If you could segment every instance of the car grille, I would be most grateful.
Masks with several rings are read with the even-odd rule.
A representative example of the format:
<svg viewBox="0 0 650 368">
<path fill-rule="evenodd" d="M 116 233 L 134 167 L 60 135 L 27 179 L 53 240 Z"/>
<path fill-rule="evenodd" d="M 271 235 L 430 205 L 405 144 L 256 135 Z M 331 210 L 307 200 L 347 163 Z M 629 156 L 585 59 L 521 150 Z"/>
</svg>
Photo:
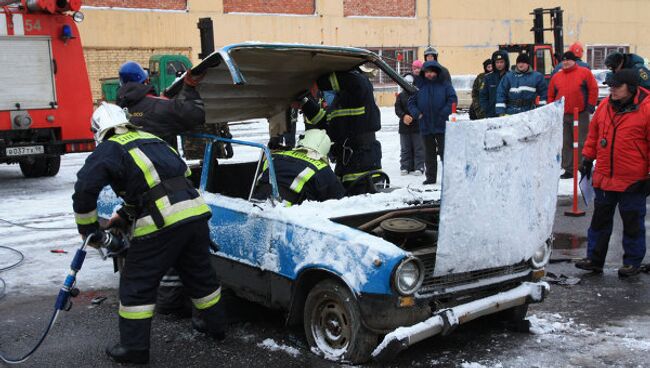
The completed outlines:
<svg viewBox="0 0 650 368">
<path fill-rule="evenodd" d="M 499 267 L 467 272 L 448 275 L 435 277 L 433 275 L 436 256 L 434 252 L 430 254 L 421 254 L 417 256 L 423 263 L 425 270 L 425 277 L 422 285 L 417 294 L 430 294 L 435 291 L 439 291 L 456 286 L 471 283 L 480 280 L 524 272 L 530 269 L 527 263 L 523 262 L 513 265 L 503 267 Z"/>
</svg>

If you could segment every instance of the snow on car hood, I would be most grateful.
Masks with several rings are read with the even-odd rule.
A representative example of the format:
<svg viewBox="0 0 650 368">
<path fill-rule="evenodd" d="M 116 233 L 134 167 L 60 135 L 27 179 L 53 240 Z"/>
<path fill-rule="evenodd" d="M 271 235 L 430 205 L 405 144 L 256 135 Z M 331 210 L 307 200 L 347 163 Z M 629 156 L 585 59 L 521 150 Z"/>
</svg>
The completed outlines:
<svg viewBox="0 0 650 368">
<path fill-rule="evenodd" d="M 511 265 L 529 259 L 537 249 L 551 237 L 557 199 L 562 141 L 563 100 L 550 105 L 527 112 L 500 118 L 446 124 L 445 153 L 437 259 L 434 274 L 438 276 L 454 273 Z"/>
</svg>

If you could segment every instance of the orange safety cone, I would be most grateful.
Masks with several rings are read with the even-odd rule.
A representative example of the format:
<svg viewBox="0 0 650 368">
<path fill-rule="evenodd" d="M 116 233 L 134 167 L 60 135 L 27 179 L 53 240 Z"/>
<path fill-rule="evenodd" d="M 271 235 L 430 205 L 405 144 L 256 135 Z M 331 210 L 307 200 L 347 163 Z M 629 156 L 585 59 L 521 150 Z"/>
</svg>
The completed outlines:
<svg viewBox="0 0 650 368">
<path fill-rule="evenodd" d="M 573 113 L 574 117 L 573 126 L 573 190 L 573 206 L 571 211 L 565 211 L 565 216 L 576 217 L 580 217 L 585 215 L 585 212 L 578 209 L 578 170 L 579 138 L 579 125 L 578 116 L 579 114 L 577 106 Z"/>
<path fill-rule="evenodd" d="M 455 123 L 457 122 L 457 103 L 455 102 L 453 103 L 452 104 L 452 112 L 450 116 L 450 122 Z"/>
</svg>

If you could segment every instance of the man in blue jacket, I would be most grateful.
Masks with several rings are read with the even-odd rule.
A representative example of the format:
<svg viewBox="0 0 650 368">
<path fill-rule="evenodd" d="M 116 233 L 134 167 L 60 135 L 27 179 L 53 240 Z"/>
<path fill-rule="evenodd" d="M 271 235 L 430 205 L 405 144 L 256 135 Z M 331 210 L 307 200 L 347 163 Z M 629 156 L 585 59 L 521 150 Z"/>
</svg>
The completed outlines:
<svg viewBox="0 0 650 368">
<path fill-rule="evenodd" d="M 509 57 L 507 51 L 503 50 L 498 50 L 493 53 L 491 58 L 492 62 L 492 72 L 485 75 L 484 82 L 479 94 L 479 99 L 481 107 L 485 114 L 485 117 L 489 118 L 498 116 L 496 115 L 495 108 L 497 92 L 497 88 L 501 80 L 509 70 Z"/>
<path fill-rule="evenodd" d="M 547 84 L 543 75 L 530 67 L 530 63 L 528 55 L 522 53 L 517 57 L 515 70 L 507 73 L 500 83 L 497 90 L 497 99 L 495 107 L 496 114 L 500 116 L 506 114 L 510 115 L 519 113 L 536 108 L 536 97 L 539 97 L 539 105 L 545 105 L 547 97 Z"/>
<path fill-rule="evenodd" d="M 411 116 L 418 117 L 420 128 L 420 133 L 422 137 L 425 149 L 425 169 L 426 179 L 423 184 L 435 184 L 437 177 L 437 153 L 443 162 L 444 157 L 444 141 L 445 125 L 451 112 L 452 103 L 457 102 L 457 95 L 450 81 L 441 79 L 442 67 L 437 61 L 426 61 L 420 73 L 421 77 L 421 83 L 419 91 L 409 99 L 408 105 Z"/>
</svg>

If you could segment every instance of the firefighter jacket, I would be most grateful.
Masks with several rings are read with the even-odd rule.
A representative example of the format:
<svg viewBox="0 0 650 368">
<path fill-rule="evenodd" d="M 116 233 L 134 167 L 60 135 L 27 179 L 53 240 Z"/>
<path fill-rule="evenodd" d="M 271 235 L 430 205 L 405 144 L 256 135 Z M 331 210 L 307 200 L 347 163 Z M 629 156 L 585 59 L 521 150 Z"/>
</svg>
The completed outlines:
<svg viewBox="0 0 650 368">
<path fill-rule="evenodd" d="M 493 72 L 486 74 L 484 78 L 484 82 L 479 94 L 479 100 L 481 107 L 485 113 L 485 116 L 488 118 L 497 116 L 495 109 L 497 94 L 497 89 L 501 81 L 509 69 L 509 57 L 507 51 L 503 50 L 497 50 L 492 55 L 492 62 Z M 503 74 L 499 72 L 496 67 L 496 63 L 497 59 L 501 59 L 505 61 L 505 66 Z"/>
<path fill-rule="evenodd" d="M 326 161 L 314 159 L 308 156 L 303 149 L 276 152 L 272 154 L 273 163 L 280 196 L 286 205 L 300 204 L 305 200 L 320 201 L 343 198 L 345 192 L 344 188 Z M 262 199 L 270 197 L 271 189 L 269 178 L 268 162 L 264 163 L 264 169 L 256 191 L 256 198 Z"/>
<path fill-rule="evenodd" d="M 190 171 L 184 162 L 172 148 L 159 138 L 143 131 L 130 130 L 124 134 L 115 135 L 103 141 L 87 159 L 84 165 L 77 174 L 77 180 L 72 198 L 76 221 L 80 233 L 86 235 L 98 230 L 97 199 L 104 186 L 110 185 L 114 192 L 124 200 L 124 206 L 117 212 L 124 218 L 132 221 L 132 237 L 142 237 L 152 235 L 163 229 L 170 228 L 200 218 L 209 218 L 210 210 L 201 196 L 188 180 Z"/>
<path fill-rule="evenodd" d="M 592 73 L 589 69 L 575 65 L 568 69 L 562 69 L 550 79 L 547 102 L 549 103 L 564 97 L 565 101 L 564 108 L 565 114 L 572 114 L 575 107 L 580 113 L 586 109 L 592 114 L 598 98 L 598 84 Z"/>
<path fill-rule="evenodd" d="M 607 191 L 624 192 L 634 183 L 641 180 L 645 180 L 650 172 L 650 104 L 649 91 L 639 87 L 632 101 L 624 106 L 618 106 L 608 97 L 601 101 L 592 119 L 582 153 L 586 159 L 596 160 L 596 165 L 593 177 L 593 187 Z"/>
<path fill-rule="evenodd" d="M 511 115 L 534 109 L 536 104 L 536 98 L 539 97 L 539 105 L 545 105 L 547 97 L 547 84 L 543 75 L 529 67 L 525 73 L 518 70 L 507 72 L 499 84 L 497 91 L 497 98 L 495 108 L 496 115 L 506 114 Z"/>
<path fill-rule="evenodd" d="M 118 91 L 116 103 L 121 107 L 126 107 L 131 116 L 130 121 L 141 129 L 145 131 L 160 137 L 173 147 L 176 147 L 176 135 L 201 127 L 205 122 L 205 115 L 204 104 L 195 88 L 184 84 L 179 96 L 173 99 L 155 96 L 153 86 L 130 82 L 122 86 Z"/>
</svg>

